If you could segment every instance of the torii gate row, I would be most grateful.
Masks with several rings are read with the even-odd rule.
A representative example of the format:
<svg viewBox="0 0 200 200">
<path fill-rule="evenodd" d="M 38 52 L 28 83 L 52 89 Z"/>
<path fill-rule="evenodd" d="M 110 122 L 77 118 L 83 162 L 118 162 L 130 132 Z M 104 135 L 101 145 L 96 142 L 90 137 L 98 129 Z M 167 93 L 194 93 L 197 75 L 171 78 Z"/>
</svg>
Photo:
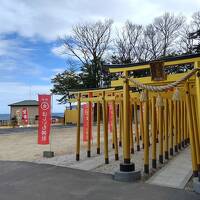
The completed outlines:
<svg viewBox="0 0 200 200">
<path fill-rule="evenodd" d="M 100 105 L 102 105 L 103 115 L 104 137 L 104 148 L 105 164 L 109 163 L 108 152 L 107 104 L 112 103 L 114 111 L 113 115 L 116 115 L 115 104 L 119 105 L 120 121 L 121 125 L 120 132 L 122 136 L 123 161 L 120 165 L 120 172 L 116 172 L 116 177 L 127 176 L 135 173 L 135 165 L 131 161 L 131 154 L 133 146 L 132 129 L 132 104 L 134 109 L 134 122 L 137 122 L 137 115 L 135 111 L 140 107 L 140 123 L 143 127 L 141 131 L 142 139 L 144 150 L 144 172 L 149 174 L 149 144 L 152 144 L 152 167 L 156 169 L 156 142 L 159 142 L 159 162 L 163 164 L 163 150 L 165 154 L 165 159 L 169 159 L 168 150 L 171 157 L 174 151 L 178 152 L 179 149 L 190 141 L 191 146 L 192 164 L 194 176 L 198 176 L 200 169 L 200 70 L 200 54 L 168 58 L 163 60 L 141 63 L 122 65 L 108 65 L 110 73 L 117 73 L 122 77 L 111 82 L 111 88 L 71 92 L 75 97 L 69 102 L 77 102 L 77 135 L 76 158 L 78 161 L 80 158 L 80 112 L 81 102 L 89 103 L 89 107 L 93 103 L 97 103 L 97 141 L 97 149 L 101 147 L 99 138 L 100 132 Z M 166 74 L 164 71 L 174 66 L 178 68 L 183 65 L 187 65 L 191 68 L 183 73 L 171 74 Z M 151 76 L 136 78 L 130 74 L 142 70 L 150 70 Z M 116 160 L 118 159 L 118 146 L 117 142 L 118 136 L 115 129 L 113 138 L 115 150 Z M 90 156 L 90 140 L 88 140 L 88 156 Z M 116 127 L 116 119 L 113 117 L 114 130 Z M 136 128 L 137 147 L 138 143 L 137 125 Z M 149 127 L 151 131 L 149 135 Z"/>
</svg>

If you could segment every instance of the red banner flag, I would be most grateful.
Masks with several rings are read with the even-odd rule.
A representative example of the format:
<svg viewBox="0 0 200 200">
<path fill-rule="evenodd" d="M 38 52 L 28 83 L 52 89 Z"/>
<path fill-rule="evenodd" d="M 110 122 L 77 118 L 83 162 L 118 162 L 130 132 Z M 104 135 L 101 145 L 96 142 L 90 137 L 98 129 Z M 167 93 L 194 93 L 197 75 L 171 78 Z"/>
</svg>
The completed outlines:
<svg viewBox="0 0 200 200">
<path fill-rule="evenodd" d="M 84 142 L 88 141 L 88 127 L 90 128 L 90 132 L 91 134 L 90 138 L 92 141 L 92 108 L 89 113 L 89 108 L 88 104 L 84 104 L 83 107 L 83 140 Z M 90 119 L 91 119 L 89 123 L 89 114 L 91 115 Z"/>
<path fill-rule="evenodd" d="M 28 120 L 28 111 L 27 107 L 23 107 L 25 108 L 22 108 L 22 120 L 24 125 L 28 125 L 29 121 Z"/>
<path fill-rule="evenodd" d="M 39 107 L 39 118 L 38 135 L 38 144 L 49 144 L 49 139 L 51 124 L 51 95 L 38 95 Z"/>
<path fill-rule="evenodd" d="M 108 105 L 109 119 L 109 128 L 111 134 L 112 132 L 112 127 L 113 113 L 112 104 L 110 104 Z"/>
</svg>

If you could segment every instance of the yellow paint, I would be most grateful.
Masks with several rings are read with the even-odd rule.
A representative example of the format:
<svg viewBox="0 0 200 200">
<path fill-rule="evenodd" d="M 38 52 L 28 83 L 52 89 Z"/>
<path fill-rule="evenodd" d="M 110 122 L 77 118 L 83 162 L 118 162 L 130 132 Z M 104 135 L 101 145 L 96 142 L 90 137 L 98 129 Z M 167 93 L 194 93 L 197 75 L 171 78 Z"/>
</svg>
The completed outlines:
<svg viewBox="0 0 200 200">
<path fill-rule="evenodd" d="M 77 117 L 78 113 L 77 110 L 65 110 L 65 114 L 64 112 L 65 118 L 65 124 L 70 123 L 76 124 L 77 122 Z"/>
<path fill-rule="evenodd" d="M 146 69 L 150 68 L 150 65 L 148 64 L 144 65 L 138 66 L 130 66 L 126 68 L 125 67 L 119 68 L 111 68 L 109 69 L 110 73 L 124 72 L 129 71 L 135 71 L 139 70 Z M 200 61 L 200 58 L 192 58 L 188 59 L 184 59 L 182 60 L 170 61 L 164 62 L 164 67 L 166 67 L 172 65 L 177 65 L 190 63 L 194 63 L 196 61 Z"/>
</svg>

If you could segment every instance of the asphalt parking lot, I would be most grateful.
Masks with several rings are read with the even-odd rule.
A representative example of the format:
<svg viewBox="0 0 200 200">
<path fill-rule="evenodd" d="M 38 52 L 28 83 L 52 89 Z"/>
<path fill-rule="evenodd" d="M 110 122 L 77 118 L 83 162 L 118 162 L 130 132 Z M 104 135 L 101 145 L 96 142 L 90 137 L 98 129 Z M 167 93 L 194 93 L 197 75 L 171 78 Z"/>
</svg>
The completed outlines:
<svg viewBox="0 0 200 200">
<path fill-rule="evenodd" d="M 113 200 L 125 199 L 146 200 L 199 200 L 200 196 L 194 193 L 183 190 L 157 186 L 141 183 L 123 183 L 114 181 L 111 176 L 105 175 L 99 173 L 89 172 L 67 168 L 60 167 L 49 165 L 36 164 L 25 162 L 0 161 L 0 199 L 3 200 L 64 200 L 79 200 L 77 199 L 98 200 L 106 199 Z"/>
</svg>

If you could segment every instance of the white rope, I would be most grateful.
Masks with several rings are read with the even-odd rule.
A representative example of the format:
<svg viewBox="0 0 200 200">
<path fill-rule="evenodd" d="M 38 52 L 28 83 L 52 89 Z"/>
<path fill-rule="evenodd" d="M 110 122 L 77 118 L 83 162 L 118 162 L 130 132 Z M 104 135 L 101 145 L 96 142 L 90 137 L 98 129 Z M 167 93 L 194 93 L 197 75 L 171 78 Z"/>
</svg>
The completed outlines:
<svg viewBox="0 0 200 200">
<path fill-rule="evenodd" d="M 147 101 L 147 95 L 145 91 L 142 91 L 140 95 L 140 101 L 143 102 Z"/>
<path fill-rule="evenodd" d="M 156 105 L 157 107 L 161 107 L 164 106 L 163 100 L 160 94 L 159 93 L 156 99 Z"/>
<path fill-rule="evenodd" d="M 145 90 L 156 92 L 160 92 L 164 91 L 169 90 L 176 87 L 181 83 L 185 81 L 195 74 L 199 69 L 200 71 L 200 68 L 195 68 L 190 71 L 192 72 L 190 72 L 178 80 L 172 83 L 170 83 L 164 86 L 158 86 L 146 85 L 142 83 L 137 80 L 136 80 L 132 77 L 129 78 L 129 81 L 133 83 L 138 87 Z"/>
<path fill-rule="evenodd" d="M 174 101 L 180 101 L 181 99 L 180 92 L 178 88 L 176 88 L 173 94 L 172 99 Z"/>
</svg>

